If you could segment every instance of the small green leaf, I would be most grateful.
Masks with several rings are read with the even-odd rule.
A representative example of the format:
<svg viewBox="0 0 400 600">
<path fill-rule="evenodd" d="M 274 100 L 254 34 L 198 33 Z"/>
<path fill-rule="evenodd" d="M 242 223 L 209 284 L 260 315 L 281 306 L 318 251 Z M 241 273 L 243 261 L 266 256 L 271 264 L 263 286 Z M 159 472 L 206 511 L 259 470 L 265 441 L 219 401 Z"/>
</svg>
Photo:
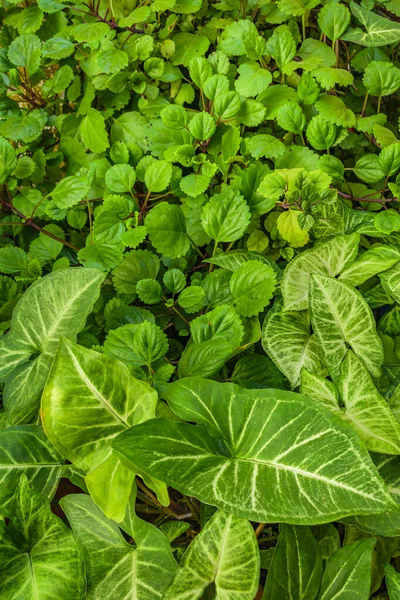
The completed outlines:
<svg viewBox="0 0 400 600">
<path fill-rule="evenodd" d="M 105 127 L 104 119 L 100 112 L 92 108 L 89 108 L 80 125 L 80 135 L 83 143 L 91 152 L 100 153 L 104 152 L 109 147 L 108 136 Z"/>
<path fill-rule="evenodd" d="M 148 190 L 152 192 L 161 192 L 165 190 L 170 183 L 172 175 L 172 164 L 164 160 L 162 161 L 155 161 L 150 164 L 147 168 L 145 172 L 144 179 L 145 184 Z"/>
<path fill-rule="evenodd" d="M 272 296 L 276 286 L 276 275 L 272 268 L 256 260 L 250 260 L 235 271 L 232 275 L 230 281 L 230 287 L 237 310 L 243 316 L 249 317 L 257 314 L 262 311 L 269 302 Z"/>
</svg>

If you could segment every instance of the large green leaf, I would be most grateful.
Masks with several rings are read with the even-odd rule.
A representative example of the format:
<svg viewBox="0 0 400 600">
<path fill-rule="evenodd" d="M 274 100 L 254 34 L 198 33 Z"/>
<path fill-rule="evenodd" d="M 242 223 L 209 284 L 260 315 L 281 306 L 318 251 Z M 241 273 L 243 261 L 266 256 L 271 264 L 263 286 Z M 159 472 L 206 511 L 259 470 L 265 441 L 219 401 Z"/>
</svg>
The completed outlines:
<svg viewBox="0 0 400 600">
<path fill-rule="evenodd" d="M 311 398 L 316 400 L 321 404 L 333 412 L 340 413 L 340 407 L 339 394 L 337 388 L 330 380 L 315 374 L 311 373 L 304 368 L 303 367 L 301 374 L 301 387 L 300 389 L 301 393 Z"/>
<path fill-rule="evenodd" d="M 258 587 L 260 561 L 257 541 L 253 529 L 248 521 L 223 512 L 218 510 L 188 547 L 176 572 L 164 595 L 162 600 L 181 600 L 203 598 L 203 592 L 210 584 L 215 583 L 216 597 L 226 600 L 253 600 Z"/>
<path fill-rule="evenodd" d="M 119 433 L 136 424 L 155 416 L 157 393 L 145 383 L 133 378 L 124 364 L 115 359 L 74 344 L 63 339 L 56 354 L 42 397 L 42 419 L 44 428 L 48 437 L 53 444 L 68 460 L 88 473 L 86 480 L 89 490 L 94 500 L 110 518 L 121 521 L 124 517 L 134 478 L 134 474 L 128 471 L 111 449 L 111 440 Z"/>
<path fill-rule="evenodd" d="M 274 600 L 278 599 L 285 600 L 299 599 L 306 600 L 315 600 L 319 590 L 322 573 L 322 556 L 317 542 L 310 528 L 303 526 L 297 526 L 282 524 L 279 529 L 280 533 L 269 570 L 264 590 L 263 600 Z"/>
<path fill-rule="evenodd" d="M 339 376 L 340 365 L 348 349 L 351 348 L 356 355 L 363 363 L 372 375 L 378 377 L 383 360 L 383 352 L 381 340 L 376 332 L 375 322 L 371 311 L 361 294 L 349 285 L 321 275 L 312 275 L 310 281 L 310 296 L 311 322 L 324 355 L 326 364 L 334 380 Z"/>
<path fill-rule="evenodd" d="M 386 271 L 380 275 L 381 284 L 387 293 L 396 300 L 396 302 L 400 303 L 400 264 L 398 263 L 390 269 Z"/>
<path fill-rule="evenodd" d="M 113 447 L 143 471 L 166 482 L 180 491 L 239 516 L 259 522 L 290 522 L 296 524 L 314 524 L 353 514 L 372 514 L 391 508 L 393 503 L 380 480 L 363 444 L 348 425 L 310 399 L 295 393 L 278 390 L 246 390 L 233 384 L 223 384 L 198 378 L 186 378 L 165 386 L 163 393 L 173 411 L 182 419 L 207 425 L 207 428 L 158 419 L 141 424 L 118 436 L 113 442 Z"/>
<path fill-rule="evenodd" d="M 359 28 L 349 28 L 340 38 L 344 40 L 368 47 L 377 47 L 397 43 L 400 39 L 400 24 L 393 20 L 381 17 L 366 8 L 351 1 L 350 4 L 351 11 L 358 21 L 362 24 L 366 31 Z"/>
<path fill-rule="evenodd" d="M 31 485 L 45 495 L 51 497 L 56 490 L 63 468 L 61 457 L 45 436 L 41 427 L 37 425 L 24 425 L 0 429 L 0 514 L 9 515 L 9 506 L 21 475 L 26 475 Z"/>
<path fill-rule="evenodd" d="M 60 503 L 70 522 L 74 533 L 82 550 L 86 569 L 87 595 L 88 600 L 136 598 L 142 600 L 153 600 L 160 597 L 174 574 L 176 566 L 168 540 L 164 534 L 149 523 L 136 519 L 134 535 L 136 546 L 127 543 L 117 525 L 112 521 L 107 519 L 87 495 L 81 494 L 66 496 Z"/>
<path fill-rule="evenodd" d="M 32 285 L 25 293 L 13 311 L 10 333 L 0 338 L 0 380 L 6 383 L 4 391 L 3 400 L 10 422 L 14 424 L 30 421 L 36 414 L 39 403 L 39 395 L 43 387 L 61 335 L 73 341 L 84 326 L 86 319 L 99 295 L 100 287 L 105 275 L 95 269 L 75 268 L 55 271 Z"/>
<path fill-rule="evenodd" d="M 265 351 L 271 358 L 280 370 L 289 380 L 293 389 L 299 385 L 301 370 L 305 368 L 312 373 L 323 374 L 327 371 L 321 359 L 321 351 L 315 335 L 311 334 L 309 315 L 307 311 L 282 311 L 282 302 L 276 302 L 273 308 L 269 312 L 264 322 L 262 330 L 262 344 Z"/>
<path fill-rule="evenodd" d="M 335 237 L 312 248 L 301 253 L 289 263 L 284 272 L 282 280 L 282 293 L 284 300 L 284 310 L 303 310 L 308 308 L 309 282 L 310 273 L 317 273 L 331 277 L 335 277 L 343 270 L 345 266 L 356 258 L 358 250 L 359 234 L 349 234 Z"/>
<path fill-rule="evenodd" d="M 380 394 L 376 388 L 367 370 L 353 352 L 348 351 L 341 365 L 341 370 L 338 385 L 341 398 L 345 407 L 344 416 L 351 424 L 370 451 L 394 455 L 400 454 L 400 425 L 387 403 Z"/>
<path fill-rule="evenodd" d="M 20 480 L 12 505 L 11 520 L 7 528 L 4 522 L 0 522 L 0 568 L 2 575 L 0 582 L 0 596 L 5 599 L 50 600 L 54 599 L 71 600 L 83 600 L 85 596 L 85 584 L 83 562 L 75 539 L 70 529 L 51 510 L 49 501 L 38 492 L 30 487 L 27 479 L 23 476 Z"/>
<path fill-rule="evenodd" d="M 319 600 L 335 600 L 339 598 L 355 600 L 366 600 L 369 596 L 371 581 L 371 565 L 374 547 L 376 540 L 375 538 L 366 538 L 345 546 L 339 550 L 328 559 L 322 578 Z"/>
</svg>

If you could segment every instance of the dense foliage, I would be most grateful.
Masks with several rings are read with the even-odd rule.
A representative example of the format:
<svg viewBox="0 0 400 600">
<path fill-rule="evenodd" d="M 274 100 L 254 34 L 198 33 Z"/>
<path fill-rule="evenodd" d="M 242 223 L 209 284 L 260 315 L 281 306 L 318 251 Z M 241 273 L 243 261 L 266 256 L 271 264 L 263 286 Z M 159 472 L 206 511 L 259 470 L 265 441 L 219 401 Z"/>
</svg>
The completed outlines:
<svg viewBox="0 0 400 600">
<path fill-rule="evenodd" d="M 399 90 L 400 0 L 320 3 L 316 0 L 124 0 L 66 0 L 3 0 L 0 16 L 0 377 L 2 393 L 0 428 L 0 599 L 117 600 L 126 599 L 287 600 L 400 598 L 400 189 Z"/>
</svg>

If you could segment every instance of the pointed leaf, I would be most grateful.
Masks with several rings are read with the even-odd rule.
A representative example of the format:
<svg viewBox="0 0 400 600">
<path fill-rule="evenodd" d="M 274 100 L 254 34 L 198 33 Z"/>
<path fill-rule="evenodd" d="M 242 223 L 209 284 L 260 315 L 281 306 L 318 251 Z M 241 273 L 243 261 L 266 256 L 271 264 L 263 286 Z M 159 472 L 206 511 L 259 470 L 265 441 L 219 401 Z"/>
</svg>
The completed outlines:
<svg viewBox="0 0 400 600">
<path fill-rule="evenodd" d="M 295 524 L 316 524 L 353 514 L 371 514 L 393 507 L 393 502 L 379 479 L 363 444 L 349 426 L 315 402 L 301 395 L 279 390 L 246 390 L 233 384 L 223 384 L 198 378 L 186 378 L 165 386 L 163 394 L 173 411 L 182 419 L 208 425 L 211 436 L 206 428 L 160 419 L 152 420 L 132 428 L 115 439 L 112 446 L 137 467 L 186 494 L 238 516 L 261 522 L 291 522 Z"/>
<path fill-rule="evenodd" d="M 338 377 L 341 363 L 348 349 L 350 347 L 373 376 L 379 377 L 383 358 L 382 342 L 376 332 L 374 319 L 371 310 L 360 293 L 349 285 L 321 275 L 311 275 L 310 282 L 310 297 L 311 321 L 323 353 L 325 361 L 330 373 L 334 379 Z"/>
<path fill-rule="evenodd" d="M 184 555 L 178 569 L 175 574 L 164 595 L 162 600 L 201 599 L 204 589 L 214 582 L 217 596 L 229 600 L 235 600 L 239 597 L 243 600 L 253 600 L 258 588 L 259 572 L 259 553 L 257 541 L 253 529 L 248 521 L 223 512 L 218 510 L 191 543 Z"/>
</svg>

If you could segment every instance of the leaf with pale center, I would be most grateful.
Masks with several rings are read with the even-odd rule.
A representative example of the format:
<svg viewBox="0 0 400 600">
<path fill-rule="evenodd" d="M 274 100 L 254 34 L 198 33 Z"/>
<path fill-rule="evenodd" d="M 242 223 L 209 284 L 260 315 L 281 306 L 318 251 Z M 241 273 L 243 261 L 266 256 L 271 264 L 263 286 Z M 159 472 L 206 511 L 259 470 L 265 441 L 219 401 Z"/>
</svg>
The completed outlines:
<svg viewBox="0 0 400 600">
<path fill-rule="evenodd" d="M 147 473 L 166 482 L 186 495 L 193 495 L 201 501 L 218 507 L 237 516 L 260 522 L 290 522 L 296 524 L 315 524 L 354 514 L 371 514 L 390 509 L 394 504 L 377 473 L 362 442 L 349 426 L 325 409 L 305 396 L 280 390 L 246 390 L 234 384 L 223 384 L 194 377 L 180 380 L 164 387 L 163 394 L 171 408 L 181 419 L 206 425 L 207 428 L 159 419 L 152 420 L 134 427 L 113 440 L 113 447 L 131 462 L 133 470 L 138 467 Z"/>
</svg>

